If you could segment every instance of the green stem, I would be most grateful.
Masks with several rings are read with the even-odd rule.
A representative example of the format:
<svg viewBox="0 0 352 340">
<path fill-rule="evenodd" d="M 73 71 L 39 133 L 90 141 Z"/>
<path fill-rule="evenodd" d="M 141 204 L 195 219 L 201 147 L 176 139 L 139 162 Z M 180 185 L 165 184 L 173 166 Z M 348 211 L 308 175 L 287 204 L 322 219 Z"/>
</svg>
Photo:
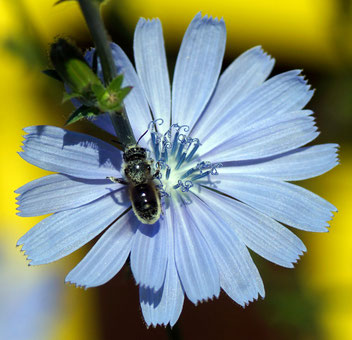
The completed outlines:
<svg viewBox="0 0 352 340">
<path fill-rule="evenodd" d="M 116 77 L 117 73 L 109 45 L 109 43 L 106 31 L 100 15 L 100 3 L 96 0 L 78 0 L 82 11 L 93 39 L 102 67 L 103 73 L 103 77 L 106 84 L 108 84 L 112 79 Z"/>
<path fill-rule="evenodd" d="M 109 44 L 108 37 L 100 15 L 100 0 L 78 0 L 83 14 L 93 39 L 99 59 L 101 63 L 105 85 L 109 83 L 118 75 Z M 128 146 L 136 143 L 132 128 L 126 113 L 123 108 L 122 112 L 113 112 L 109 113 L 114 129 L 118 138 L 123 145 Z"/>
</svg>

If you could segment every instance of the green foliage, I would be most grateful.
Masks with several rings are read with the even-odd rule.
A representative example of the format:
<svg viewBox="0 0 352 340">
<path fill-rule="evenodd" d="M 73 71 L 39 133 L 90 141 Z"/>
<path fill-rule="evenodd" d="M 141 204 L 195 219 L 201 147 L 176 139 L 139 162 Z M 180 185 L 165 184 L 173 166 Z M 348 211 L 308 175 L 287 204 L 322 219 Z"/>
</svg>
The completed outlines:
<svg viewBox="0 0 352 340">
<path fill-rule="evenodd" d="M 72 113 L 65 125 L 71 124 L 85 118 L 92 117 L 107 112 L 118 112 L 122 110 L 123 106 L 123 100 L 131 90 L 131 87 L 122 87 L 123 79 L 123 74 L 116 76 L 106 87 L 101 81 L 85 60 L 79 49 L 64 39 L 60 38 L 55 43 L 51 45 L 50 56 L 53 65 L 55 69 L 43 71 L 44 73 L 53 78 L 63 81 L 67 86 L 67 91 L 63 96 L 63 102 L 76 99 L 82 104 L 77 110 Z"/>
<path fill-rule="evenodd" d="M 69 125 L 83 119 L 97 116 L 98 114 L 99 116 L 99 110 L 93 107 L 88 107 L 84 105 L 82 105 L 71 114 L 65 125 Z"/>
<path fill-rule="evenodd" d="M 101 84 L 92 86 L 92 89 L 96 97 L 98 105 L 101 111 L 106 112 L 120 111 L 122 109 L 123 101 L 132 88 L 130 87 L 126 87 L 122 88 L 123 75 L 119 75 L 112 80 L 105 89 Z"/>
</svg>

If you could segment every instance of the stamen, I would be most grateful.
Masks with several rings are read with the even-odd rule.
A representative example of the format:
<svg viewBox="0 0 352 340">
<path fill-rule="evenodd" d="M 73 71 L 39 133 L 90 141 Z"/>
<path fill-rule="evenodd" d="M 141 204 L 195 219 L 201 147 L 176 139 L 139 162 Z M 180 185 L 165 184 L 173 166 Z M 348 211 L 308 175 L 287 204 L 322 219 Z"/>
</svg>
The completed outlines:
<svg viewBox="0 0 352 340">
<path fill-rule="evenodd" d="M 213 165 L 212 163 L 211 175 L 218 175 L 217 167 L 218 168 L 223 166 L 223 164 L 221 163 L 214 163 Z"/>
<path fill-rule="evenodd" d="M 166 139 L 164 134 L 164 138 L 163 142 L 161 158 L 162 158 L 164 162 L 167 162 L 168 160 L 168 151 L 169 150 L 166 150 L 171 148 L 171 143 L 167 140 Z"/>
<path fill-rule="evenodd" d="M 168 130 L 163 134 L 156 131 L 156 124 L 161 125 L 164 120 L 158 119 L 147 125 L 151 135 L 151 148 L 154 152 L 154 158 L 159 175 L 154 177 L 161 183 L 158 186 L 161 196 L 168 196 L 171 194 L 170 190 L 179 189 L 184 193 L 189 191 L 194 185 L 195 181 L 208 176 L 218 174 L 217 168 L 221 167 L 222 163 L 214 163 L 203 161 L 198 162 L 195 166 L 191 167 L 187 166 L 187 171 L 178 172 L 182 167 L 183 163 L 192 161 L 196 154 L 201 144 L 199 139 L 190 137 L 186 134 L 189 130 L 188 125 L 180 126 L 177 124 L 172 124 Z"/>
<path fill-rule="evenodd" d="M 195 146 L 194 144 L 192 151 L 189 154 L 186 159 L 186 162 L 189 162 L 192 158 L 198 149 L 201 144 L 197 138 L 196 138 L 192 140 L 194 141 L 192 142 L 195 142 Z"/>
<path fill-rule="evenodd" d="M 185 135 L 181 134 L 180 134 L 178 138 L 178 139 L 180 142 L 179 148 L 177 153 L 176 158 L 175 156 L 177 162 L 179 162 L 182 153 L 186 142 L 186 138 Z"/>
<path fill-rule="evenodd" d="M 156 131 L 156 129 L 157 125 L 161 125 L 165 122 L 164 121 L 162 118 L 158 118 L 158 119 L 151 121 L 148 125 L 148 130 L 151 131 Z"/>
<path fill-rule="evenodd" d="M 171 168 L 169 166 L 166 171 L 166 179 L 168 180 L 170 176 L 171 172 Z"/>
<path fill-rule="evenodd" d="M 196 168 L 192 168 L 190 169 L 182 175 L 181 179 L 184 179 L 188 177 L 196 171 L 198 170 Z"/>
<path fill-rule="evenodd" d="M 174 187 L 172 188 L 176 189 L 181 188 L 182 193 L 183 192 L 187 192 L 189 191 L 192 186 L 193 188 L 193 183 L 190 181 L 185 181 L 185 183 L 184 183 L 180 180 L 178 180 L 178 184 L 174 185 Z"/>
<path fill-rule="evenodd" d="M 159 161 L 160 157 L 160 152 L 159 148 L 160 142 L 160 137 L 158 133 L 156 132 L 151 132 L 152 144 L 155 155 L 156 162 L 157 161 Z"/>
<path fill-rule="evenodd" d="M 210 171 L 205 171 L 207 172 L 203 172 L 192 177 L 191 180 L 192 181 L 194 181 L 207 176 L 212 172 Z"/>
<path fill-rule="evenodd" d="M 159 168 L 159 170 L 165 169 L 166 167 L 166 178 L 168 181 L 171 172 L 171 168 L 169 166 L 165 161 L 161 160 L 157 162 L 157 164 Z M 161 177 L 161 172 L 160 175 Z"/>
<path fill-rule="evenodd" d="M 174 155 L 178 147 L 178 141 L 177 143 L 179 136 L 179 129 L 178 129 L 175 134 L 172 147 L 171 154 L 172 155 Z M 176 125 L 177 127 L 177 124 Z"/>
<path fill-rule="evenodd" d="M 211 168 L 211 162 L 207 161 L 206 162 L 204 161 L 200 162 L 196 165 L 196 167 L 200 172 L 201 174 L 203 171 L 203 170 Z"/>
<path fill-rule="evenodd" d="M 185 153 L 184 151 L 179 159 L 177 164 L 175 168 L 177 169 L 175 170 L 178 170 L 184 161 L 186 156 L 186 151 Z"/>
</svg>

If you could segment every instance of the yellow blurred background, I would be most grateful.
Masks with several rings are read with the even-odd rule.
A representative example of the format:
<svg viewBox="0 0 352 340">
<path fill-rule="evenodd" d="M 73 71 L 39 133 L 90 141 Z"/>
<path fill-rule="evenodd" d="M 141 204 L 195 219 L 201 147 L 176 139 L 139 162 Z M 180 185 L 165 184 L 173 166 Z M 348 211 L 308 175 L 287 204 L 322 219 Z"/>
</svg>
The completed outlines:
<svg viewBox="0 0 352 340">
<path fill-rule="evenodd" d="M 158 0 L 110 1 L 103 9 L 103 15 L 113 40 L 125 48 L 128 55 L 132 56 L 133 31 L 139 17 L 159 17 L 162 22 L 171 69 L 184 32 L 193 16 L 198 12 L 225 18 L 228 34 L 227 47 L 224 64 L 228 64 L 240 53 L 248 48 L 259 44 L 278 61 L 274 73 L 300 67 L 317 92 L 308 107 L 316 112 L 317 121 L 322 133 L 317 142 L 338 142 L 341 146 L 341 166 L 318 178 L 307 181 L 302 184 L 333 203 L 339 210 L 332 223 L 330 233 L 320 234 L 297 233 L 305 242 L 308 252 L 293 270 L 283 269 L 255 257 L 266 287 L 267 297 L 243 310 L 223 296 L 219 300 L 204 304 L 196 308 L 187 303 L 178 325 L 183 339 L 211 338 L 217 334 L 222 338 L 252 339 L 256 334 L 269 339 L 352 339 L 352 235 L 350 224 L 352 217 L 352 148 L 351 144 L 352 108 L 352 6 L 349 0 L 278 0 L 218 1 L 202 0 L 169 2 Z M 58 36 L 69 36 L 84 48 L 91 46 L 90 37 L 76 2 L 69 1 L 53 7 L 54 0 L 16 0 L 0 2 L 0 110 L 3 120 L 1 126 L 1 186 L 0 277 L 7 276 L 26 286 L 54 277 L 60 285 L 53 285 L 52 294 L 58 296 L 51 311 L 50 329 L 38 329 L 37 339 L 116 339 L 120 338 L 167 339 L 167 335 L 163 329 L 146 330 L 138 307 L 138 291 L 131 279 L 122 274 L 103 287 L 85 291 L 64 285 L 64 276 L 85 253 L 80 252 L 53 264 L 37 268 L 27 267 L 24 258 L 15 247 L 17 239 L 42 218 L 21 218 L 15 215 L 15 189 L 33 179 L 42 176 L 44 172 L 24 162 L 18 155 L 23 127 L 40 124 L 63 125 L 72 108 L 69 104 L 61 105 L 62 91 L 61 85 L 43 75 L 40 71 L 48 68 L 47 53 L 49 44 Z M 85 124 L 73 128 L 92 133 L 99 133 Z"/>
</svg>

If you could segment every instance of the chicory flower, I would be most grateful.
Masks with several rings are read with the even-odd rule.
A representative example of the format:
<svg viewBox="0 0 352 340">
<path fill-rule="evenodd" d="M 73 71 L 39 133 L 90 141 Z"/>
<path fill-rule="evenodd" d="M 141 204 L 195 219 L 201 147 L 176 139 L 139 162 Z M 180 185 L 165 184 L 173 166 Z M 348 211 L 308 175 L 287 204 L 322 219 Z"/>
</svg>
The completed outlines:
<svg viewBox="0 0 352 340">
<path fill-rule="evenodd" d="M 299 229 L 317 232 L 325 232 L 335 207 L 310 191 L 288 182 L 306 179 L 325 173 L 337 164 L 336 144 L 305 146 L 319 136 L 311 111 L 303 109 L 314 94 L 297 69 L 268 78 L 275 61 L 257 46 L 240 55 L 219 77 L 225 48 L 226 32 L 224 21 L 197 14 L 187 29 L 178 55 L 171 89 L 160 21 L 140 19 L 135 31 L 134 48 L 136 71 L 122 50 L 115 43 L 111 46 L 118 73 L 124 75 L 124 86 L 133 86 L 124 103 L 136 137 L 141 136 L 149 127 L 149 134 L 141 139 L 140 145 L 148 149 L 155 168 L 160 169 L 160 175 L 155 181 L 161 194 L 162 214 L 154 225 L 144 225 L 135 217 L 127 191 L 127 186 L 107 179 L 123 177 L 122 153 L 114 146 L 90 136 L 50 126 L 27 127 L 21 157 L 32 164 L 57 173 L 34 181 L 17 190 L 21 217 L 53 213 L 26 233 L 18 242 L 33 265 L 55 261 L 71 253 L 105 231 L 83 260 L 68 275 L 65 281 L 84 287 L 102 285 L 116 275 L 129 257 L 133 274 L 140 289 L 140 301 L 146 325 L 175 324 L 181 312 L 185 295 L 194 303 L 217 297 L 222 289 L 242 307 L 265 294 L 262 279 L 249 253 L 248 248 L 270 261 L 285 267 L 291 267 L 306 250 L 301 240 L 283 224 Z M 109 133 L 114 134 L 109 118 L 106 114 L 93 121 Z M 87 52 L 87 61 L 91 62 L 93 52 Z"/>
</svg>

